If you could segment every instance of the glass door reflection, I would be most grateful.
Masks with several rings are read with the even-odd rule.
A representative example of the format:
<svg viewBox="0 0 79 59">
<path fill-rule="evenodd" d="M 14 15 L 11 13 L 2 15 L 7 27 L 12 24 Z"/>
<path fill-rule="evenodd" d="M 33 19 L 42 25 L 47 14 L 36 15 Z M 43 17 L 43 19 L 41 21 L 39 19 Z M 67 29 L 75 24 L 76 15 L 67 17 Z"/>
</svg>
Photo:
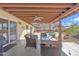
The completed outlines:
<svg viewBox="0 0 79 59">
<path fill-rule="evenodd" d="M 3 19 L 0 19 L 0 33 L 2 33 L 2 36 L 5 37 L 5 41 L 3 43 L 4 45 L 8 43 L 9 42 L 8 33 L 8 21 Z"/>
<path fill-rule="evenodd" d="M 10 42 L 12 42 L 16 40 L 17 38 L 16 28 L 17 26 L 15 22 L 10 21 Z"/>
</svg>

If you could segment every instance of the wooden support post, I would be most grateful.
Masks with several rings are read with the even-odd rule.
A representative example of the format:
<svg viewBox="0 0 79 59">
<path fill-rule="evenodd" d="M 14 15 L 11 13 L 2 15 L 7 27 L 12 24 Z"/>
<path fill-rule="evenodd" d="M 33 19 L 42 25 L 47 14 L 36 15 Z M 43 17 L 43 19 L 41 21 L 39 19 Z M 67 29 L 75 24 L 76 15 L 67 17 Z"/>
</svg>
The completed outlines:
<svg viewBox="0 0 79 59">
<path fill-rule="evenodd" d="M 58 39 L 59 43 L 59 55 L 61 55 L 62 49 L 62 30 L 61 25 L 61 21 L 59 21 L 59 35 Z"/>
<path fill-rule="evenodd" d="M 51 24 L 49 24 L 49 30 L 51 33 Z"/>
<path fill-rule="evenodd" d="M 61 21 L 59 21 L 59 43 L 63 42 L 62 41 L 62 32 L 61 25 Z"/>
</svg>

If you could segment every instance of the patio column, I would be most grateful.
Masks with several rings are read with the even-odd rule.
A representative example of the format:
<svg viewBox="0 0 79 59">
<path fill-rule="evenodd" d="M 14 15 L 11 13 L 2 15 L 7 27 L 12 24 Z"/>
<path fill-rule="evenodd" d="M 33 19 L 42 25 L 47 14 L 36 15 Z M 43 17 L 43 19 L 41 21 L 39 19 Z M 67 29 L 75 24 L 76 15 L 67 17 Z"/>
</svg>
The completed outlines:
<svg viewBox="0 0 79 59">
<path fill-rule="evenodd" d="M 49 31 L 51 31 L 51 24 L 49 24 Z"/>
<path fill-rule="evenodd" d="M 59 53 L 61 56 L 62 48 L 62 32 L 61 23 L 61 19 L 59 22 L 59 35 L 58 39 L 59 43 Z"/>
<path fill-rule="evenodd" d="M 62 41 L 62 32 L 61 25 L 61 21 L 59 21 L 59 42 L 61 45 Z"/>
</svg>

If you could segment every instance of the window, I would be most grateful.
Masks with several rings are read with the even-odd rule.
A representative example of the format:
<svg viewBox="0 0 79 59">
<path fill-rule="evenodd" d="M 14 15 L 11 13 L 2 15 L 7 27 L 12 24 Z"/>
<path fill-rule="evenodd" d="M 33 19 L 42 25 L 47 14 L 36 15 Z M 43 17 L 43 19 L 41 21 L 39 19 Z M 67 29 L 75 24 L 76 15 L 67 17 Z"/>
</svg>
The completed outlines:
<svg viewBox="0 0 79 59">
<path fill-rule="evenodd" d="M 16 28 L 17 26 L 15 22 L 10 21 L 10 42 L 15 41 L 17 38 Z"/>
<path fill-rule="evenodd" d="M 4 46 L 5 46 L 10 43 L 16 40 L 17 38 L 17 34 L 16 30 L 17 24 L 15 22 L 6 20 L 4 19 L 0 19 L 0 35 L 4 37 L 5 39 L 3 42 Z M 9 26 L 10 24 L 10 28 Z M 9 30 L 10 30 L 10 31 L 9 32 Z M 1 38 L 0 37 L 0 39 L 1 39 Z"/>
<path fill-rule="evenodd" d="M 3 43 L 4 45 L 8 43 L 9 42 L 8 33 L 8 21 L 3 19 L 0 19 L 0 33 L 3 33 L 1 34 L 4 38 L 5 36 L 5 39 Z"/>
</svg>

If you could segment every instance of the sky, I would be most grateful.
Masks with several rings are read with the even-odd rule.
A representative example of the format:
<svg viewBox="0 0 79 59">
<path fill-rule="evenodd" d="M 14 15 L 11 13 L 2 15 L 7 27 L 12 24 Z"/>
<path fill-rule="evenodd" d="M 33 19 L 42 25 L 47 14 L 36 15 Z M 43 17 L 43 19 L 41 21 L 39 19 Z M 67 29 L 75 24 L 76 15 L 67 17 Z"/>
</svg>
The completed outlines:
<svg viewBox="0 0 79 59">
<path fill-rule="evenodd" d="M 66 18 L 62 19 L 62 24 L 64 27 L 69 26 L 72 24 L 78 24 L 79 26 L 79 13 L 77 13 L 73 15 Z"/>
</svg>

